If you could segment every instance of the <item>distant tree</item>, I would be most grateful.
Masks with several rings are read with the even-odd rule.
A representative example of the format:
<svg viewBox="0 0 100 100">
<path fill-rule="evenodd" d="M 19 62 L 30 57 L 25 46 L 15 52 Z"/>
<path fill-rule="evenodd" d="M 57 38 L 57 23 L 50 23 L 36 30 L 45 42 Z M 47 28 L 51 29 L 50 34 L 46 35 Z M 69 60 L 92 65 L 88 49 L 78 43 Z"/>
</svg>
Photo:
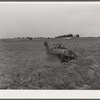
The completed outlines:
<svg viewBox="0 0 100 100">
<path fill-rule="evenodd" d="M 69 35 L 65 35 L 68 37 L 73 37 L 73 34 L 67 34 Z"/>
<path fill-rule="evenodd" d="M 29 37 L 25 37 L 28 39 L 29 39 Z"/>
<path fill-rule="evenodd" d="M 62 38 L 69 37 L 73 37 L 73 34 L 70 34 L 66 35 L 61 35 L 54 38 Z"/>
<path fill-rule="evenodd" d="M 27 39 L 32 40 L 32 37 L 26 37 Z"/>
<path fill-rule="evenodd" d="M 32 40 L 32 37 L 29 37 L 29 40 Z"/>
<path fill-rule="evenodd" d="M 76 34 L 76 37 L 80 37 L 80 35 L 78 34 Z"/>
</svg>

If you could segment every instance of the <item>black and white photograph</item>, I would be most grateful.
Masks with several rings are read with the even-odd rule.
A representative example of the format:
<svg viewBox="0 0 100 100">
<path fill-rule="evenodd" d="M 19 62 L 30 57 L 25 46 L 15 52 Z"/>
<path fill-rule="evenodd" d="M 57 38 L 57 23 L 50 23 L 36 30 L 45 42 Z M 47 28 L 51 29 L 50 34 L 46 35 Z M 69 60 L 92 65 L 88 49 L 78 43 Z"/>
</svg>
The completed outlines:
<svg viewBox="0 0 100 100">
<path fill-rule="evenodd" d="M 0 89 L 3 90 L 60 90 L 100 90 L 100 2 L 0 2 Z"/>
</svg>

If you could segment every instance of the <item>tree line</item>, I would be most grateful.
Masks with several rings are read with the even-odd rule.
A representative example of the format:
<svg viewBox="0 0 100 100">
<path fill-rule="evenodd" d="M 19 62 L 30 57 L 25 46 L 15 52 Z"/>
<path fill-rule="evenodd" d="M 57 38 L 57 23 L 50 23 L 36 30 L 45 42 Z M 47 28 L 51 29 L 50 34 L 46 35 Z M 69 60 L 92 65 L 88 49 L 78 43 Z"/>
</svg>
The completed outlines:
<svg viewBox="0 0 100 100">
<path fill-rule="evenodd" d="M 61 38 L 72 37 L 80 37 L 80 35 L 78 34 L 74 35 L 72 34 L 68 34 L 66 35 L 62 35 L 54 37 L 57 38 Z"/>
</svg>

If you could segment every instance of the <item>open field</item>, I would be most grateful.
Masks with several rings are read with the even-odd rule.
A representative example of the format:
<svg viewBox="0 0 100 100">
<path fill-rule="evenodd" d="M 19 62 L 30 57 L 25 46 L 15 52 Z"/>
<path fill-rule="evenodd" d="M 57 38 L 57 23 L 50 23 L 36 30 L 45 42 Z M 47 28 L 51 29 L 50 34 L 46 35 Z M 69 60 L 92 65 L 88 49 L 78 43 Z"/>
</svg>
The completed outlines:
<svg viewBox="0 0 100 100">
<path fill-rule="evenodd" d="M 32 41 L 28 40 L 12 39 L 0 40 L 0 88 L 3 89 L 100 89 L 100 38 L 79 38 L 75 39 L 66 40 L 62 39 L 33 39 Z M 66 63 L 61 64 L 58 59 L 52 57 L 48 57 L 45 53 L 45 48 L 43 44 L 44 41 L 47 41 L 52 47 L 52 43 L 55 43 L 59 41 L 65 43 L 67 48 L 72 50 L 73 52 L 77 54 L 78 57 L 77 60 L 73 60 Z"/>
</svg>

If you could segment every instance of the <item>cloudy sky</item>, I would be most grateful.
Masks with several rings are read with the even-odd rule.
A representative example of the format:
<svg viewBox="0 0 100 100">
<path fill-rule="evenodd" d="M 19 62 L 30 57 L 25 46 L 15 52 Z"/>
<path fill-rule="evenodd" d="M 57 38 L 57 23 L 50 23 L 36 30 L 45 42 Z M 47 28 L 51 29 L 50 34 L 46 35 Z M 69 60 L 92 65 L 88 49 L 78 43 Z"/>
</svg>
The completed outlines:
<svg viewBox="0 0 100 100">
<path fill-rule="evenodd" d="M 10 2 L 0 2 L 0 38 L 19 37 L 25 37 L 29 36 L 36 37 L 52 37 L 65 34 L 79 34 L 82 36 L 100 36 L 100 3 L 91 3 L 85 2 L 81 3 L 77 2 L 70 2 L 72 3 L 66 2 L 67 3 L 63 2 L 59 3 L 59 2 L 54 3 L 46 2 L 23 2 L 16 3 Z"/>
</svg>

